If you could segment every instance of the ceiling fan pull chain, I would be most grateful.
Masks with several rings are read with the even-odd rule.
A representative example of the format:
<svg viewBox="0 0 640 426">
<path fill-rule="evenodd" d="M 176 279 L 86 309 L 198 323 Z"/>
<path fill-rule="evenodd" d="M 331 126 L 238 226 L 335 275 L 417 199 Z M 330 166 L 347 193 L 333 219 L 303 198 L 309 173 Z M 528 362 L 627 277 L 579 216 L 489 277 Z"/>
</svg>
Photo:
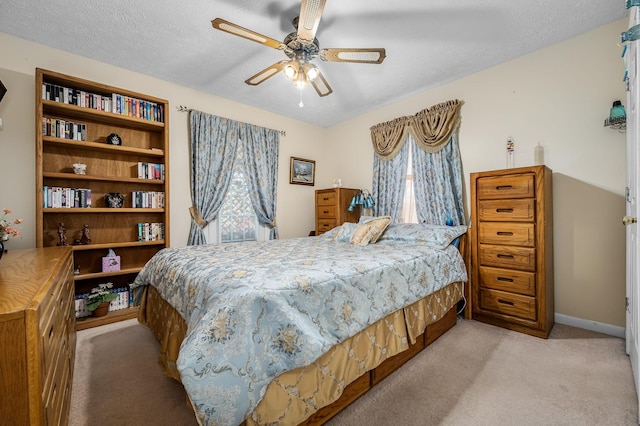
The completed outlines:
<svg viewBox="0 0 640 426">
<path fill-rule="evenodd" d="M 304 105 L 302 97 L 302 91 L 303 87 L 301 86 L 299 87 L 300 97 L 300 101 L 298 106 L 303 109 Z"/>
</svg>

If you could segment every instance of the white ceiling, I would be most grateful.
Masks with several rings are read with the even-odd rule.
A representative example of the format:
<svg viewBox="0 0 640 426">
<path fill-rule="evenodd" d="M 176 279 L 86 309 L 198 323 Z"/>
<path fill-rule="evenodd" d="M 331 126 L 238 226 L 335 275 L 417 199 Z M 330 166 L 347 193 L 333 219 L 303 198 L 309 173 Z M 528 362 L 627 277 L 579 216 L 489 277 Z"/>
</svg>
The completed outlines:
<svg viewBox="0 0 640 426">
<path fill-rule="evenodd" d="M 302 91 L 304 107 L 299 107 L 300 91 L 282 75 L 275 76 L 256 87 L 245 85 L 244 80 L 270 65 L 287 57 L 283 52 L 213 29 L 209 21 L 218 17 L 280 41 L 294 29 L 291 22 L 300 10 L 299 0 L 160 0 L 144 1 L 122 0 L 0 0 L 0 31 L 16 36 L 277 113 L 320 126 L 327 127 L 414 94 L 569 38 L 626 16 L 625 0 L 328 0 L 316 35 L 322 48 L 386 48 L 387 58 L 379 65 L 326 62 L 316 59 L 316 63 L 335 92 L 321 99 L 310 86 Z M 611 40 L 612 48 L 620 40 Z"/>
</svg>

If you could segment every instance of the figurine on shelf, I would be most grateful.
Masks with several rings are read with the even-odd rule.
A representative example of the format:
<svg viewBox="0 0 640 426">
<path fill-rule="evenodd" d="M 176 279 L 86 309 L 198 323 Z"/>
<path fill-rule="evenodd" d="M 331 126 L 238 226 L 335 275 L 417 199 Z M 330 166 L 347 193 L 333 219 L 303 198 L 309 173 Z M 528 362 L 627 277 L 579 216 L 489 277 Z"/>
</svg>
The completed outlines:
<svg viewBox="0 0 640 426">
<path fill-rule="evenodd" d="M 66 246 L 67 244 L 66 229 L 63 222 L 59 223 L 58 231 L 59 241 L 57 244 L 59 246 Z"/>
<path fill-rule="evenodd" d="M 74 241 L 75 246 L 76 245 L 87 245 L 91 243 L 91 240 L 89 232 L 89 226 L 85 224 L 83 227 L 82 231 L 81 238 Z"/>
</svg>

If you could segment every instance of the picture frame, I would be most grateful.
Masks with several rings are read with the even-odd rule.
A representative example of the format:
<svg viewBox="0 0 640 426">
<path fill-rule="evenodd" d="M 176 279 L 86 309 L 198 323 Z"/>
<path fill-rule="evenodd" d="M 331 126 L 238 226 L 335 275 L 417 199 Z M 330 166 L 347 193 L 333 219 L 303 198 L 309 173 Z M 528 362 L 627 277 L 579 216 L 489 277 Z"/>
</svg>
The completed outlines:
<svg viewBox="0 0 640 426">
<path fill-rule="evenodd" d="M 2 82 L 1 80 L 0 82 L 0 100 L 1 102 L 3 98 L 7 91 L 7 89 Z"/>
<path fill-rule="evenodd" d="M 313 186 L 315 183 L 315 161 L 296 157 L 290 157 L 290 184 L 308 185 Z"/>
</svg>

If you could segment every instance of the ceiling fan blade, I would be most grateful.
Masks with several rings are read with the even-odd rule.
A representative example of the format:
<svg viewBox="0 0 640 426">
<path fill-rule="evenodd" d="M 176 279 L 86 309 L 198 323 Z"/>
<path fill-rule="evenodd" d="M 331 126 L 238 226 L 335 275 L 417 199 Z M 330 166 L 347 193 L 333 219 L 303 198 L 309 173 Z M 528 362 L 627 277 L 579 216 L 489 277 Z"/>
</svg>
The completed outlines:
<svg viewBox="0 0 640 426">
<path fill-rule="evenodd" d="M 252 41 L 277 49 L 286 50 L 288 47 L 281 42 L 237 25 L 229 22 L 220 18 L 217 18 L 210 22 L 214 28 L 228 33 L 234 35 L 239 36 Z"/>
<path fill-rule="evenodd" d="M 333 92 L 332 88 L 328 84 L 321 72 L 318 72 L 317 76 L 311 83 L 318 94 L 321 97 L 327 96 Z"/>
<path fill-rule="evenodd" d="M 325 4 L 326 0 L 302 0 L 298 22 L 297 34 L 298 38 L 311 43 L 314 41 L 315 37 Z"/>
<path fill-rule="evenodd" d="M 319 54 L 320 58 L 325 61 L 340 62 L 366 63 L 373 64 L 378 64 L 382 63 L 386 56 L 386 52 L 384 48 L 330 48 L 328 49 L 320 49 Z"/>
<path fill-rule="evenodd" d="M 284 67 L 288 61 L 284 60 L 272 65 L 259 72 L 245 81 L 246 84 L 254 86 L 260 84 L 269 78 L 281 71 Z"/>
</svg>

